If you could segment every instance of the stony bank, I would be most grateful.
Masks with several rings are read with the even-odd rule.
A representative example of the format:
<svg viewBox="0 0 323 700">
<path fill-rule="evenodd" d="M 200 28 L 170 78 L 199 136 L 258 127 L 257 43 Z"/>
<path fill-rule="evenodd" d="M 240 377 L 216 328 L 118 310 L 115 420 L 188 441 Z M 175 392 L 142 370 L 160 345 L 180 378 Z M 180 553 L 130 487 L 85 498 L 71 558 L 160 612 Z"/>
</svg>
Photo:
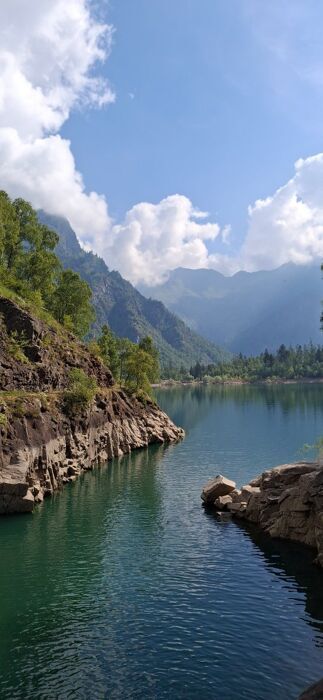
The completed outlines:
<svg viewBox="0 0 323 700">
<path fill-rule="evenodd" d="M 32 511 L 36 504 L 68 482 L 74 480 L 83 471 L 152 443 L 168 443 L 182 439 L 184 431 L 174 425 L 165 413 L 150 399 L 139 399 L 116 386 L 111 373 L 87 347 L 66 330 L 38 317 L 28 309 L 5 297 L 0 297 L 0 514 Z M 74 413 L 64 409 L 63 395 L 68 383 L 69 371 L 77 368 L 96 381 L 97 391 L 89 405 Z"/>
<path fill-rule="evenodd" d="M 226 512 L 255 524 L 260 527 L 271 536 L 296 541 L 314 548 L 316 552 L 316 562 L 323 567 L 323 466 L 317 462 L 299 462 L 279 466 L 264 472 L 241 489 L 237 489 L 235 483 L 221 475 L 210 481 L 204 486 L 201 496 L 205 505 L 210 506 L 221 513 Z"/>
</svg>

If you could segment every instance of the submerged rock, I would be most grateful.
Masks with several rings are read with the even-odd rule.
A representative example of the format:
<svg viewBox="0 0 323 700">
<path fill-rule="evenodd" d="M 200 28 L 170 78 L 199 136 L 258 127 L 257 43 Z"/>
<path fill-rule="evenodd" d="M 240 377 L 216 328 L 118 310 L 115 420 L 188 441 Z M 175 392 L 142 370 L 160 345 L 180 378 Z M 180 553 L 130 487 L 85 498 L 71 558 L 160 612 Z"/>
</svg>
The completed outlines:
<svg viewBox="0 0 323 700">
<path fill-rule="evenodd" d="M 202 498 L 206 504 L 212 504 L 218 510 L 227 510 L 235 516 L 243 518 L 257 525 L 273 537 L 288 539 L 308 545 L 316 549 L 317 553 L 316 562 L 323 567 L 323 466 L 315 462 L 300 462 L 284 465 L 268 470 L 239 490 L 232 488 L 228 492 L 231 500 L 220 499 L 218 493 L 216 500 L 213 496 L 220 479 L 229 484 L 234 484 L 223 477 L 219 477 L 207 483 L 202 492 Z"/>
</svg>

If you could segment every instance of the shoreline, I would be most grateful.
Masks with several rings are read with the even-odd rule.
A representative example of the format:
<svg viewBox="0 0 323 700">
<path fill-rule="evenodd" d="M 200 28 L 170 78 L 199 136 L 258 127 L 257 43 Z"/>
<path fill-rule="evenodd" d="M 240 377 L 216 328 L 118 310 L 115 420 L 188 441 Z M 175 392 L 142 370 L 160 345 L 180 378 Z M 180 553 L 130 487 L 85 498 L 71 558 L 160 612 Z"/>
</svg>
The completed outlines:
<svg viewBox="0 0 323 700">
<path fill-rule="evenodd" d="M 323 384 L 323 378 L 310 378 L 288 379 L 278 379 L 268 379 L 252 381 L 248 380 L 228 380 L 213 382 L 205 382 L 202 380 L 187 381 L 167 379 L 155 384 L 150 385 L 153 389 L 158 388 L 173 388 L 181 386 L 185 387 L 204 386 L 222 386 L 226 385 L 231 386 L 260 386 L 283 385 L 315 384 Z"/>
</svg>

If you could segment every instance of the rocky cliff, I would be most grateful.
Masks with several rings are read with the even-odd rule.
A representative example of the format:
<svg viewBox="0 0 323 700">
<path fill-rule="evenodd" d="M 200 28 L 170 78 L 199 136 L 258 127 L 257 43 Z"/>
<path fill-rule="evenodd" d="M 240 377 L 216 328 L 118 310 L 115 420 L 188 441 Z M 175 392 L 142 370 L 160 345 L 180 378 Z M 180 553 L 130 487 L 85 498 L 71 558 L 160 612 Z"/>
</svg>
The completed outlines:
<svg viewBox="0 0 323 700">
<path fill-rule="evenodd" d="M 235 483 L 220 475 L 208 483 L 202 491 L 202 498 L 205 504 L 213 507 L 220 512 L 226 511 L 237 517 L 242 518 L 259 526 L 271 536 L 296 541 L 312 547 L 316 550 L 316 562 L 323 567 L 323 467 L 320 463 L 299 462 L 284 465 L 268 470 L 238 490 Z"/>
<path fill-rule="evenodd" d="M 81 472 L 138 448 L 146 447 L 151 443 L 166 443 L 179 440 L 184 434 L 156 404 L 149 400 L 140 400 L 115 387 L 111 373 L 85 346 L 60 327 L 38 318 L 29 310 L 6 298 L 0 298 L 0 514 L 32 511 L 35 505 L 67 482 L 75 479 Z M 95 398 L 87 407 L 73 414 L 64 410 L 64 389 L 67 385 L 69 373 L 71 368 L 79 368 L 96 380 L 98 388 Z"/>
</svg>

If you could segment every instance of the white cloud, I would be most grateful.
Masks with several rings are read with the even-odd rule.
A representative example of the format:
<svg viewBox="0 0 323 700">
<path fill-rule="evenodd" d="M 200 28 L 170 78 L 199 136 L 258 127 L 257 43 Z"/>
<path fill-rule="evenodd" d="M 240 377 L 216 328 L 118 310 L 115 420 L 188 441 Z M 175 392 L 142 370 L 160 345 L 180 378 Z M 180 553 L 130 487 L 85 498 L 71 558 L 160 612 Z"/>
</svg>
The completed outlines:
<svg viewBox="0 0 323 700">
<path fill-rule="evenodd" d="M 152 285 L 156 284 L 164 278 L 168 271 L 179 266 L 195 268 L 206 267 L 208 263 L 208 251 L 205 241 L 213 240 L 221 233 L 218 224 L 205 221 L 208 215 L 194 208 L 189 199 L 181 195 L 173 195 L 163 199 L 159 204 L 143 203 L 137 204 L 126 215 L 124 223 L 118 225 L 114 225 L 109 236 L 106 240 L 104 254 L 111 266 L 120 270 L 124 276 L 135 283 L 142 282 Z"/>
<path fill-rule="evenodd" d="M 258 200 L 250 207 L 247 233 L 240 251 L 235 255 L 208 252 L 207 242 L 218 238 L 227 243 L 231 227 L 226 227 L 221 231 L 218 225 L 205 222 L 206 214 L 196 211 L 188 199 L 179 195 L 172 196 L 155 205 L 145 203 L 137 205 L 127 214 L 124 224 L 113 227 L 110 235 L 103 245 L 101 252 L 111 264 L 135 284 L 141 282 L 154 286 L 167 276 L 167 272 L 179 266 L 194 268 L 213 268 L 230 275 L 241 269 L 249 271 L 275 268 L 285 263 L 306 264 L 323 260 L 323 153 L 304 159 L 299 159 L 295 165 L 295 174 L 287 183 L 266 199 Z"/>
<path fill-rule="evenodd" d="M 86 235 L 90 229 L 93 236 L 101 237 L 111 224 L 105 199 L 95 193 L 87 194 L 81 176 L 76 169 L 69 141 L 62 138 L 58 132 L 74 107 L 81 105 L 102 105 L 114 101 L 114 95 L 108 84 L 94 73 L 97 62 L 105 59 L 109 51 L 113 31 L 110 26 L 94 19 L 85 0 L 33 0 L 30 4 L 20 0 L 1 0 L 0 9 L 0 167 L 1 187 L 14 196 L 20 195 L 29 199 L 35 206 L 44 208 L 53 213 L 64 214 L 71 222 L 80 236 Z"/>
<path fill-rule="evenodd" d="M 120 225 L 111 220 L 105 198 L 94 192 L 87 193 L 81 174 L 77 170 L 69 141 L 58 133 L 73 108 L 86 105 L 102 106 L 115 100 L 110 86 L 95 73 L 96 65 L 108 56 L 114 29 L 94 17 L 91 2 L 84 0 L 35 0 L 29 4 L 21 0 L 2 0 L 0 5 L 0 186 L 12 195 L 27 197 L 35 206 L 67 217 L 84 245 L 91 247 L 105 258 L 110 268 L 115 268 L 134 283 L 144 282 L 153 285 L 161 281 L 169 271 L 179 266 L 195 268 L 212 267 L 230 274 L 239 269 L 255 270 L 272 268 L 289 261 L 301 264 L 323 257 L 323 153 L 298 161 L 293 178 L 267 199 L 258 201 L 249 208 L 249 223 L 245 241 L 238 255 L 209 253 L 208 243 L 217 239 L 230 245 L 230 226 L 220 230 L 218 223 L 209 223 L 207 214 L 196 209 L 187 197 L 178 194 L 167 197 L 157 204 L 144 202 L 133 207 Z"/>
<path fill-rule="evenodd" d="M 287 262 L 293 262 L 297 264 L 305 264 L 323 258 L 323 153 L 304 159 L 299 159 L 295 165 L 295 175 L 282 187 L 277 190 L 274 195 L 264 200 L 258 200 L 249 210 L 249 225 L 247 235 L 241 250 L 237 264 L 244 269 L 250 270 L 271 269 Z"/>
</svg>

